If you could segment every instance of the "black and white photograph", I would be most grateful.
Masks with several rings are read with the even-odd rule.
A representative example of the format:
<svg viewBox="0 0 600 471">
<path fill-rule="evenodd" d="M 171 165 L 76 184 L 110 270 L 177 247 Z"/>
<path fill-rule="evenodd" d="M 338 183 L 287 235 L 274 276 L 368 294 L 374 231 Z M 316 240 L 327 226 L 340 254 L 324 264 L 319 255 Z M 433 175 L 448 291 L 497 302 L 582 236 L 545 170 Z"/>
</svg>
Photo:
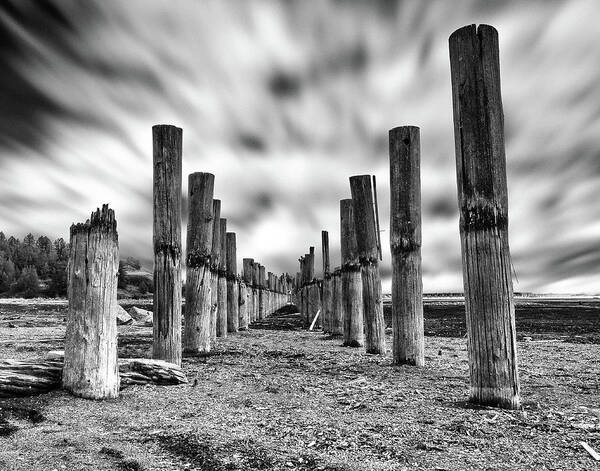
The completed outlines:
<svg viewBox="0 0 600 471">
<path fill-rule="evenodd" d="M 593 0 L 0 0 L 0 471 L 252 471 L 427 471 L 600 470 L 600 1 Z"/>
</svg>

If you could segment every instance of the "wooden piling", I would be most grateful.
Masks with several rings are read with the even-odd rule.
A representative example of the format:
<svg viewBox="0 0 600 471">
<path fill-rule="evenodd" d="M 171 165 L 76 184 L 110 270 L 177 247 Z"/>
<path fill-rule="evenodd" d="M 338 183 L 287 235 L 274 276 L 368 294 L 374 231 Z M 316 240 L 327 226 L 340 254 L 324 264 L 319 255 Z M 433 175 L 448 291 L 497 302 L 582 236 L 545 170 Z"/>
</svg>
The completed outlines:
<svg viewBox="0 0 600 471">
<path fill-rule="evenodd" d="M 189 210 L 187 232 L 187 253 L 186 260 L 187 268 L 185 321 L 183 347 L 184 353 L 195 354 L 205 354 L 210 352 L 210 329 L 211 301 L 210 270 L 212 243 L 214 175 L 202 172 L 197 172 L 189 175 L 188 183 L 189 205 Z"/>
<path fill-rule="evenodd" d="M 263 265 L 259 265 L 259 276 L 258 280 L 259 298 L 259 318 L 262 319 L 266 317 L 266 302 L 267 298 L 265 282 L 265 276 L 266 270 Z"/>
<path fill-rule="evenodd" d="M 210 324 L 211 338 L 214 342 L 217 336 L 217 327 L 218 295 L 219 268 L 221 256 L 221 227 L 219 221 L 220 221 L 221 209 L 221 201 L 217 199 L 213 199 L 213 217 L 215 222 L 212 227 L 212 243 L 210 271 L 211 295 L 211 315 Z"/>
<path fill-rule="evenodd" d="M 503 114 L 500 83 L 498 33 L 493 27 L 486 25 L 471 25 L 456 30 L 449 38 L 454 113 L 455 143 L 461 241 L 466 310 L 471 391 L 471 401 L 481 404 L 516 409 L 520 406 L 513 293 L 508 236 L 508 206 Z"/>
<path fill-rule="evenodd" d="M 228 295 L 226 271 L 227 271 L 226 244 L 226 218 L 219 218 L 220 232 L 220 238 L 221 256 L 219 261 L 218 280 L 218 294 L 217 317 L 217 337 L 227 337 L 228 327 L 227 299 Z"/>
<path fill-rule="evenodd" d="M 253 312 L 254 308 L 253 303 L 253 290 L 252 286 L 253 276 L 253 258 L 243 258 L 243 277 L 246 287 L 247 298 L 246 299 L 246 308 L 248 320 L 249 324 L 255 320 L 253 317 Z"/>
<path fill-rule="evenodd" d="M 357 252 L 355 225 L 353 211 L 353 200 L 343 198 L 340 202 L 341 250 L 341 258 L 342 262 L 341 273 L 343 317 L 344 346 L 355 347 L 360 347 L 364 345 L 364 332 L 362 282 L 361 270 Z"/>
<path fill-rule="evenodd" d="M 322 294 L 322 321 L 323 331 L 327 333 L 332 333 L 333 300 L 333 280 L 330 271 L 329 246 L 329 237 L 327 231 L 322 231 L 321 234 L 322 249 L 323 271 Z"/>
<path fill-rule="evenodd" d="M 371 183 L 371 176 L 367 175 L 349 177 L 352 195 L 357 247 L 357 253 L 360 261 L 363 286 L 363 299 L 365 326 L 365 348 L 367 353 L 378 354 L 385 354 L 385 325 L 383 315 L 381 284 L 379 269 L 377 234 L 373 202 L 373 195 Z"/>
<path fill-rule="evenodd" d="M 75 395 L 91 399 L 105 399 L 118 397 L 119 383 L 117 356 L 117 326 L 116 322 L 117 302 L 117 278 L 119 262 L 118 241 L 114 212 L 105 205 L 101 209 L 94 212 L 86 223 L 72 225 L 70 231 L 70 243 L 68 267 L 68 309 L 65 339 L 65 351 L 62 381 L 63 387 Z"/>
<path fill-rule="evenodd" d="M 331 332 L 332 335 L 340 336 L 344 336 L 344 316 L 342 288 L 341 267 L 336 267 L 331 277 L 333 288 L 332 303 Z"/>
<path fill-rule="evenodd" d="M 424 335 L 422 289 L 421 248 L 421 209 L 420 186 L 420 135 L 418 127 L 404 126 L 395 128 L 389 131 L 390 179 L 391 198 L 390 215 L 391 222 L 390 243 L 392 258 L 392 303 L 393 359 L 394 364 L 424 365 Z"/>
<path fill-rule="evenodd" d="M 227 232 L 226 235 L 226 260 L 227 266 L 226 270 L 227 288 L 227 328 L 228 332 L 234 333 L 238 331 L 239 325 L 239 295 L 237 279 L 236 278 L 237 268 L 236 233 Z"/>
<path fill-rule="evenodd" d="M 238 282 L 239 290 L 239 330 L 248 330 L 249 323 L 248 316 L 248 303 L 247 286 L 244 280 L 241 277 Z"/>
<path fill-rule="evenodd" d="M 179 365 L 181 364 L 182 295 L 181 290 L 182 281 L 181 268 L 181 201 L 182 175 L 182 128 L 166 125 L 157 125 L 152 127 L 153 139 L 153 237 L 154 259 L 153 334 L 153 343 L 152 358 L 163 360 Z"/>
</svg>

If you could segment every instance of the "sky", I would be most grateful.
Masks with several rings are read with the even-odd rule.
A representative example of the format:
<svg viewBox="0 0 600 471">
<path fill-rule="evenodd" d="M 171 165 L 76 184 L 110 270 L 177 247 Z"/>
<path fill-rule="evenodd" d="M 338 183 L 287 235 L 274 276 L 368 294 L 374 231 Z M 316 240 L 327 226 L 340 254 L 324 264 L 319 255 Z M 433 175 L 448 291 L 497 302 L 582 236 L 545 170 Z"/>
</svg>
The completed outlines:
<svg viewBox="0 0 600 471">
<path fill-rule="evenodd" d="M 275 273 L 298 271 L 298 258 L 315 245 L 317 274 L 321 274 L 321 230 L 329 231 L 332 266 L 339 265 L 339 199 L 350 198 L 349 176 L 360 174 L 377 175 L 383 251 L 381 267 L 384 292 L 390 290 L 388 130 L 401 124 L 421 127 L 422 232 L 423 283 L 425 292 L 462 291 L 462 283 L 448 42 L 449 34 L 464 25 L 486 23 L 498 28 L 507 158 L 510 242 L 516 291 L 600 294 L 600 3 L 596 0 L 551 1 L 359 1 L 115 0 L 4 0 L 0 6 L 0 230 L 20 238 L 29 232 L 67 238 L 71 223 L 84 221 L 96 207 L 108 202 L 117 216 L 121 255 L 139 257 L 147 267 L 152 267 L 152 124 L 172 124 L 183 128 L 183 188 L 187 195 L 187 174 L 198 171 L 215 173 L 215 198 L 222 199 L 222 216 L 237 235 L 239 270 L 243 256 L 254 258 Z M 188 219 L 183 211 L 183 237 Z"/>
</svg>

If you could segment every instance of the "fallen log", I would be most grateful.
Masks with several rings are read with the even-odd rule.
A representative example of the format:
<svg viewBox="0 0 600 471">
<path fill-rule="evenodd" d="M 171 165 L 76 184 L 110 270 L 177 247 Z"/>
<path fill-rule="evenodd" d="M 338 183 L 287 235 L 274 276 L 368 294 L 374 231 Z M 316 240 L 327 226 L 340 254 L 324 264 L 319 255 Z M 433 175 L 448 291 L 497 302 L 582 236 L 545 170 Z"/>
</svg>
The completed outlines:
<svg viewBox="0 0 600 471">
<path fill-rule="evenodd" d="M 0 398 L 28 396 L 42 394 L 61 387 L 63 364 L 63 360 L 57 352 L 52 352 L 52 357 L 47 359 L 23 360 L 0 360 Z M 134 358 L 136 359 L 118 359 L 119 367 L 120 389 L 137 384 L 173 385 L 187 383 L 187 378 L 179 366 L 160 360 Z"/>
</svg>

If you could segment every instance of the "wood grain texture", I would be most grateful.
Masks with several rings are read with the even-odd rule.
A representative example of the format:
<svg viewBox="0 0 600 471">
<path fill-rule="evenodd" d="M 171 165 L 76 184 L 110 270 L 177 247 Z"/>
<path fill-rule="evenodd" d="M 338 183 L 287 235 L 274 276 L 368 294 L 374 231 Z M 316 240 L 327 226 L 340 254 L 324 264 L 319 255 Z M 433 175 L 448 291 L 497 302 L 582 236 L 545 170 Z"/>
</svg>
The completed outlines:
<svg viewBox="0 0 600 471">
<path fill-rule="evenodd" d="M 471 401 L 481 404 L 517 409 L 520 405 L 514 308 L 508 237 L 508 204 L 504 139 L 504 122 L 500 85 L 498 33 L 493 27 L 486 25 L 470 25 L 455 31 L 449 38 L 454 117 L 455 143 L 461 242 L 467 325 L 471 392 Z"/>
<path fill-rule="evenodd" d="M 197 172 L 189 175 L 188 184 L 188 194 L 189 208 L 187 232 L 187 251 L 186 262 L 187 266 L 185 319 L 183 347 L 184 353 L 195 354 L 205 354 L 210 352 L 211 342 L 210 322 L 211 316 L 211 258 L 214 216 L 213 209 L 214 175 L 209 173 Z"/>
<path fill-rule="evenodd" d="M 344 345 L 351 347 L 359 347 L 364 346 L 364 312 L 362 288 L 362 279 L 357 247 L 353 203 L 352 199 L 344 199 L 340 201 L 341 251 L 342 264 L 341 271 L 342 306 L 344 323 L 343 325 Z"/>
<path fill-rule="evenodd" d="M 153 141 L 153 238 L 154 260 L 153 333 L 152 357 L 180 365 L 182 356 L 181 337 L 182 317 L 181 232 L 182 149 L 182 128 L 166 125 L 157 125 L 152 127 Z"/>
<path fill-rule="evenodd" d="M 344 335 L 344 317 L 343 302 L 342 287 L 341 270 L 337 267 L 331 278 L 333 287 L 332 288 L 333 293 L 332 296 L 332 311 L 330 327 L 332 335 L 339 336 Z"/>
<path fill-rule="evenodd" d="M 322 298 L 322 304 L 323 308 L 322 315 L 322 326 L 324 332 L 331 332 L 331 321 L 333 306 L 333 283 L 331 279 L 330 270 L 329 241 L 328 231 L 321 231 L 321 242 L 323 267 Z"/>
<path fill-rule="evenodd" d="M 265 286 L 265 280 L 266 270 L 263 265 L 259 265 L 258 283 L 259 303 L 259 319 L 263 319 L 267 315 L 266 306 L 267 296 Z"/>
<path fill-rule="evenodd" d="M 50 359 L 16 360 L 8 359 L 0 360 L 0 398 L 21 397 L 42 394 L 60 388 L 63 375 L 64 358 L 54 358 Z M 171 385 L 187 383 L 187 378 L 178 365 L 160 360 L 148 359 L 120 359 L 118 363 L 119 385 L 120 389 L 135 384 L 146 384 Z"/>
<path fill-rule="evenodd" d="M 394 364 L 424 365 L 424 334 L 422 286 L 421 248 L 420 147 L 420 133 L 418 127 L 403 126 L 389 130 L 390 180 L 391 199 L 390 212 L 390 244 L 392 259 L 392 319 L 393 341 L 393 360 Z"/>
<path fill-rule="evenodd" d="M 106 204 L 100 209 L 94 212 L 86 223 L 72 225 L 70 231 L 70 248 L 67 272 L 68 276 L 68 309 L 65 339 L 65 358 L 62 382 L 64 388 L 77 396 L 92 399 L 118 398 L 119 384 L 117 357 L 117 328 L 116 317 L 117 295 L 117 280 L 119 260 L 117 225 L 114 213 Z"/>
<path fill-rule="evenodd" d="M 239 328 L 239 289 L 238 282 L 236 278 L 237 268 L 237 253 L 236 234 L 231 232 L 226 232 L 226 264 L 227 292 L 227 328 L 228 332 L 237 332 Z"/>
<path fill-rule="evenodd" d="M 219 267 L 221 256 L 221 228 L 220 223 L 213 223 L 212 228 L 212 237 L 211 260 L 210 268 L 211 272 L 210 276 L 211 290 L 211 315 L 210 324 L 211 340 L 215 340 L 217 336 L 217 322 L 218 300 L 218 287 Z M 217 199 L 213 199 L 213 217 L 215 222 L 220 221 L 221 215 L 221 201 Z"/>
<path fill-rule="evenodd" d="M 218 269 L 218 284 L 217 307 L 217 337 L 226 337 L 228 330 L 228 316 L 227 309 L 228 303 L 227 299 L 228 295 L 227 279 L 226 274 L 227 263 L 226 242 L 226 230 L 227 222 L 225 218 L 219 218 L 220 232 L 220 251 L 221 255 L 219 260 Z"/>
<path fill-rule="evenodd" d="M 373 193 L 371 183 L 371 176 L 367 175 L 349 177 L 353 204 L 353 212 L 359 261 L 361 266 L 363 290 L 363 302 L 365 329 L 365 348 L 367 353 L 378 354 L 385 354 L 385 325 L 383 315 L 381 284 L 379 272 L 378 241 L 374 211 Z"/>
</svg>

